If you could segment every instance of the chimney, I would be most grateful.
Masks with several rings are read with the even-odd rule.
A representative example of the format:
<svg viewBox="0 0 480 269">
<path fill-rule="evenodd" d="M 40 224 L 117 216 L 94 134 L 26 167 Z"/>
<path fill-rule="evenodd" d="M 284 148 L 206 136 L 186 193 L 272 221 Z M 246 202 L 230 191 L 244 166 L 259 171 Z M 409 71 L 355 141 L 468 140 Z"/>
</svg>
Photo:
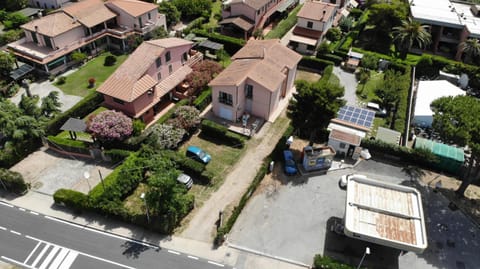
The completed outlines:
<svg viewBox="0 0 480 269">
<path fill-rule="evenodd" d="M 34 26 L 35 32 L 38 32 L 38 28 L 40 28 L 36 25 Z"/>
</svg>

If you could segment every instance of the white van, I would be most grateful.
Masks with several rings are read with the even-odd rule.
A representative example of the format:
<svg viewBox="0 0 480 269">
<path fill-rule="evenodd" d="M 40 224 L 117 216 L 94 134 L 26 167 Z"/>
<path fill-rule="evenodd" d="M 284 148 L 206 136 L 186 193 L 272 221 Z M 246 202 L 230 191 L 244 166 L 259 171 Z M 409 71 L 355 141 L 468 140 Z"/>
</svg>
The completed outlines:
<svg viewBox="0 0 480 269">
<path fill-rule="evenodd" d="M 387 115 L 386 110 L 380 107 L 381 106 L 377 103 L 372 102 L 368 102 L 367 104 L 367 108 L 372 110 L 375 111 L 375 115 L 378 117 L 386 117 Z"/>
</svg>

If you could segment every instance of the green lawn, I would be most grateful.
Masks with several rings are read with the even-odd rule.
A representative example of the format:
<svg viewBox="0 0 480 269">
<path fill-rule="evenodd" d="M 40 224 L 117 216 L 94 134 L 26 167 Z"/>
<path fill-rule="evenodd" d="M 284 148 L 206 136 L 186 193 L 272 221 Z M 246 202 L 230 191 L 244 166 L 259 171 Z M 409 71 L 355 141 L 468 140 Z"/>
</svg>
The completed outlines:
<svg viewBox="0 0 480 269">
<path fill-rule="evenodd" d="M 112 66 L 103 66 L 106 56 L 111 55 L 110 53 L 105 53 L 88 62 L 73 73 L 67 76 L 66 81 L 64 84 L 59 85 L 55 83 L 56 86 L 62 90 L 65 94 L 81 96 L 84 97 L 91 91 L 95 90 L 100 85 L 124 62 L 128 55 L 123 55 L 117 56 L 117 62 Z M 94 88 L 88 88 L 88 79 L 92 77 L 96 79 L 96 84 Z"/>
<path fill-rule="evenodd" d="M 265 36 L 265 39 L 269 39 L 282 38 L 297 22 L 297 14 L 303 5 L 299 5 L 293 10 L 290 13 L 287 18 L 283 20 L 271 31 Z"/>
<path fill-rule="evenodd" d="M 145 202 L 141 199 L 141 194 L 147 192 L 148 188 L 147 184 L 143 183 L 140 183 L 133 193 L 125 199 L 123 203 L 125 208 L 132 214 L 143 214 L 146 210 L 145 206 Z"/>
<path fill-rule="evenodd" d="M 86 141 L 93 142 L 91 135 L 85 132 L 77 132 L 76 135 L 77 135 L 77 139 L 80 140 Z M 107 108 L 101 106 L 82 119 L 86 121 L 89 117 L 91 116 L 89 115 L 95 115 L 103 111 L 108 110 Z M 70 135 L 68 131 L 61 131 L 57 136 L 57 137 L 66 139 L 70 139 Z"/>
<path fill-rule="evenodd" d="M 376 96 L 374 92 L 375 89 L 380 86 L 383 81 L 384 75 L 383 73 L 379 73 L 375 71 L 371 71 L 371 75 L 369 80 L 364 84 L 359 83 L 357 87 L 357 90 L 358 96 L 357 96 L 361 101 L 366 102 L 376 99 Z"/>
</svg>

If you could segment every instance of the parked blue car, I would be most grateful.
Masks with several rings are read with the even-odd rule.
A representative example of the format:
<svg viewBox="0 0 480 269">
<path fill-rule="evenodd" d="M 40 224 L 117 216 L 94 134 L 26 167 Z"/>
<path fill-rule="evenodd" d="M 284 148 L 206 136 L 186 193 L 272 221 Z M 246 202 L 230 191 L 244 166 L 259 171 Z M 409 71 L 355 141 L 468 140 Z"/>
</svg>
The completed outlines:
<svg viewBox="0 0 480 269">
<path fill-rule="evenodd" d="M 211 156 L 200 148 L 196 146 L 190 146 L 187 148 L 186 155 L 186 156 L 192 158 L 205 164 L 208 164 L 211 159 Z"/>
<path fill-rule="evenodd" d="M 298 172 L 297 171 L 296 165 L 294 160 L 292 151 L 288 150 L 284 150 L 283 154 L 284 156 L 284 170 L 287 175 L 294 175 Z"/>
</svg>

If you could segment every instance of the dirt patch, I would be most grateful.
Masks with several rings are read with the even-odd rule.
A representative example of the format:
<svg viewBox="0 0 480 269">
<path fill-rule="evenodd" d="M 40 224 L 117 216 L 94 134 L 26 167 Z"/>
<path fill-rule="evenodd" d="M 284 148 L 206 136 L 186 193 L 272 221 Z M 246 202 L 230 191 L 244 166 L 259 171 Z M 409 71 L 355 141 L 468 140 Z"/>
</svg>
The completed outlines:
<svg viewBox="0 0 480 269">
<path fill-rule="evenodd" d="M 296 75 L 295 80 L 305 80 L 310 82 L 314 82 L 318 81 L 321 77 L 321 75 L 317 73 L 303 70 L 297 70 L 297 74 Z"/>
</svg>

